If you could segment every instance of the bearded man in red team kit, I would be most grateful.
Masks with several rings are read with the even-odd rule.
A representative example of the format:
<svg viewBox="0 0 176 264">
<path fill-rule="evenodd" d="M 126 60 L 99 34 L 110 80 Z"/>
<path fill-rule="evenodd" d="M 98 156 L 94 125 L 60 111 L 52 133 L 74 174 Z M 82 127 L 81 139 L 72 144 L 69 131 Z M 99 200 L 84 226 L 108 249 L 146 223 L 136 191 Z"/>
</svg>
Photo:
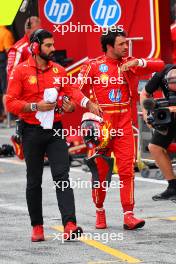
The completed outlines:
<svg viewBox="0 0 176 264">
<path fill-rule="evenodd" d="M 134 139 L 132 125 L 132 114 L 131 107 L 136 109 L 137 97 L 138 97 L 137 86 L 138 83 L 137 76 L 159 71 L 164 67 L 164 61 L 151 59 L 138 59 L 131 57 L 127 57 L 128 46 L 125 31 L 109 30 L 107 35 L 102 34 L 101 41 L 102 48 L 106 55 L 88 61 L 83 66 L 78 78 L 81 82 L 80 89 L 97 104 L 100 106 L 103 112 L 103 120 L 109 122 L 115 131 L 123 130 L 123 136 L 117 135 L 112 138 L 108 149 L 106 155 L 110 156 L 113 150 L 117 163 L 119 176 L 122 188 L 120 188 L 120 194 L 124 217 L 124 228 L 129 230 L 143 227 L 146 222 L 142 219 L 135 218 L 133 211 L 134 205 L 134 166 L 135 154 Z M 105 211 L 103 205 L 106 194 L 106 189 L 102 184 L 106 179 L 108 168 L 107 163 L 100 157 L 95 159 L 99 178 L 100 186 L 96 187 L 93 187 L 92 192 L 93 201 L 96 207 L 96 229 L 107 228 Z M 100 83 L 96 82 L 99 77 Z M 116 81 L 114 84 L 114 78 L 115 77 Z"/>
<path fill-rule="evenodd" d="M 21 119 L 21 132 L 22 142 L 27 170 L 27 176 L 26 197 L 28 209 L 32 227 L 32 235 L 31 239 L 33 242 L 44 241 L 42 199 L 42 177 L 45 152 L 47 154 L 51 169 L 53 181 L 57 183 L 56 194 L 64 228 L 64 238 L 67 240 L 78 236 L 82 233 L 82 229 L 76 225 L 75 205 L 73 190 L 70 185 L 69 178 L 69 158 L 67 145 L 61 133 L 56 135 L 55 131 L 62 131 L 61 114 L 54 110 L 57 106 L 57 92 L 59 97 L 60 92 L 63 92 L 75 101 L 81 106 L 89 109 L 89 111 L 100 116 L 100 107 L 86 98 L 78 88 L 74 88 L 69 84 L 64 84 L 61 79 L 67 77 L 65 69 L 51 60 L 55 50 L 53 37 L 51 33 L 43 29 L 39 29 L 32 34 L 30 39 L 32 55 L 26 61 L 15 67 L 9 79 L 6 101 L 7 110 L 16 115 Z M 53 117 L 52 124 L 50 121 L 50 126 L 44 127 L 41 123 L 38 115 L 52 110 Z M 52 101 L 44 100 L 43 97 L 46 90 L 52 91 L 55 93 L 56 100 Z M 67 188 L 63 188 L 65 183 L 67 183 Z"/>
</svg>

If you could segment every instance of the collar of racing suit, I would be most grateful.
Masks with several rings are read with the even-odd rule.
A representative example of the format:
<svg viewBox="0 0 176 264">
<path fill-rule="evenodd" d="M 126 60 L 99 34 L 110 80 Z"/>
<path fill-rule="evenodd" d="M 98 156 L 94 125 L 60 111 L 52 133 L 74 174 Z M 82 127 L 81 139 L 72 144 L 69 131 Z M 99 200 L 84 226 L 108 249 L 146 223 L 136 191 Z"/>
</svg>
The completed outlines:
<svg viewBox="0 0 176 264">
<path fill-rule="evenodd" d="M 123 63 L 123 58 L 119 59 L 115 59 L 110 57 L 106 55 L 105 54 L 106 61 L 112 64 L 118 65 L 118 66 Z"/>
</svg>

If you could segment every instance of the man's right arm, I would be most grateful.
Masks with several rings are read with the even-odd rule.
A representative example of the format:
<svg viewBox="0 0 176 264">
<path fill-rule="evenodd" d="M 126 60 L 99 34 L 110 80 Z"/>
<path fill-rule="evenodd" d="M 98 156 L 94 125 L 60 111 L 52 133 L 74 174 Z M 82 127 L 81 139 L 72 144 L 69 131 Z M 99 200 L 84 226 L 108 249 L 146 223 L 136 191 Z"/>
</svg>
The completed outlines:
<svg viewBox="0 0 176 264">
<path fill-rule="evenodd" d="M 17 67 L 12 74 L 9 80 L 9 82 L 6 97 L 5 99 L 7 111 L 13 114 L 18 116 L 20 113 L 25 112 L 32 112 L 31 103 L 26 102 L 25 100 L 21 100 L 21 98 L 23 94 L 22 73 L 22 69 Z M 56 105 L 56 103 L 46 103 L 45 101 L 41 100 L 41 101 L 37 103 L 37 110 L 42 112 L 49 111 L 54 109 Z"/>
<path fill-rule="evenodd" d="M 13 114 L 18 116 L 23 110 L 23 109 L 27 103 L 26 101 L 20 99 L 22 96 L 22 83 L 21 76 L 22 72 L 20 69 L 16 68 L 12 73 L 12 74 L 9 80 L 8 85 L 6 97 L 5 99 L 7 111 Z"/>
<path fill-rule="evenodd" d="M 79 89 L 88 97 L 90 97 L 90 89 L 93 81 L 92 66 L 90 62 L 88 61 L 86 61 L 82 66 L 79 74 L 78 75 L 78 81 Z"/>
<path fill-rule="evenodd" d="M 84 92 L 83 93 L 81 88 L 83 84 L 84 86 L 84 80 L 86 84 L 88 79 L 87 80 L 88 75 L 86 75 L 86 80 L 85 78 L 80 81 L 80 77 L 79 75 L 78 82 L 78 83 L 74 85 L 66 84 L 63 83 L 62 85 L 62 89 L 66 95 L 70 96 L 74 101 L 76 103 L 81 106 L 81 107 L 86 108 L 91 112 L 97 115 L 101 116 L 102 112 L 102 110 L 99 105 L 93 102 L 89 99 L 89 96 L 87 97 Z M 65 70 L 63 69 L 62 77 L 66 77 L 67 76 Z"/>
<path fill-rule="evenodd" d="M 151 78 L 143 89 L 140 95 L 140 104 L 142 108 L 143 117 L 146 123 L 147 123 L 147 110 L 143 107 L 143 103 L 145 99 L 153 97 L 152 96 L 152 95 L 160 86 L 162 78 L 162 72 L 158 73 L 155 73 L 153 77 Z"/>
<path fill-rule="evenodd" d="M 144 120 L 147 124 L 147 111 L 143 106 L 143 101 L 146 99 L 151 97 L 151 95 L 146 92 L 146 91 L 144 87 L 140 95 L 140 104 L 142 109 L 143 117 Z"/>
</svg>

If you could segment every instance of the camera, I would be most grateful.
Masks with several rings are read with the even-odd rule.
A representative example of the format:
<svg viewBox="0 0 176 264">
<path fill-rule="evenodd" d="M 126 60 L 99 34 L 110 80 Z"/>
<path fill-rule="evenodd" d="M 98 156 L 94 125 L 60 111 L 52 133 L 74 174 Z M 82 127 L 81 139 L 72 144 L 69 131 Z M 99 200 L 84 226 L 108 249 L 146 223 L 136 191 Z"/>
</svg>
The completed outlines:
<svg viewBox="0 0 176 264">
<path fill-rule="evenodd" d="M 63 101 L 63 100 L 70 101 L 70 97 L 64 94 L 60 94 L 58 97 L 57 103 L 57 107 L 55 108 L 55 112 L 59 113 L 60 114 L 64 113 L 63 112 L 63 107 L 62 109 Z"/>
<path fill-rule="evenodd" d="M 168 124 L 170 124 L 173 120 L 174 119 L 172 114 L 167 107 L 172 106 L 176 106 L 176 93 L 174 92 L 169 92 L 169 94 L 168 98 L 156 99 L 156 100 L 149 98 L 144 100 L 143 105 L 144 107 L 147 111 L 147 122 L 154 128 L 158 130 L 163 130 L 167 129 Z"/>
</svg>

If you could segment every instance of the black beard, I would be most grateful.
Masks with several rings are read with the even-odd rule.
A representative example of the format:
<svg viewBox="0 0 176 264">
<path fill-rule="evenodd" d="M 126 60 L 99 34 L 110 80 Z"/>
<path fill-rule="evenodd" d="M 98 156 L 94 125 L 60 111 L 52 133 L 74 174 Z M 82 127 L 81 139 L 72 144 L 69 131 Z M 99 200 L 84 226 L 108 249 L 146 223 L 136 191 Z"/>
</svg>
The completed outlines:
<svg viewBox="0 0 176 264">
<path fill-rule="evenodd" d="M 54 53 L 53 52 L 48 55 L 47 55 L 44 53 L 40 52 L 39 56 L 43 59 L 48 62 L 49 61 L 54 59 Z"/>
</svg>

